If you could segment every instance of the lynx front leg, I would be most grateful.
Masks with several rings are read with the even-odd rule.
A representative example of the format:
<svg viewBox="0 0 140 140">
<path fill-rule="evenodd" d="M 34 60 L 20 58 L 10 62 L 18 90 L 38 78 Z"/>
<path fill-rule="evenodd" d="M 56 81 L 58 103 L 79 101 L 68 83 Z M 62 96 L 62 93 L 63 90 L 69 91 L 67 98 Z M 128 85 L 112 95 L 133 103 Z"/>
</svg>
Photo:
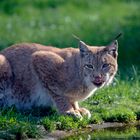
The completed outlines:
<svg viewBox="0 0 140 140">
<path fill-rule="evenodd" d="M 55 95 L 53 95 L 53 99 L 59 112 L 60 113 L 66 115 L 68 115 L 73 116 L 78 118 L 82 118 L 82 117 L 79 111 L 74 109 L 72 105 L 69 101 L 68 99 L 63 96 Z"/>
<path fill-rule="evenodd" d="M 80 108 L 78 104 L 78 102 L 74 102 L 73 105 L 73 107 L 75 111 L 79 111 L 83 117 L 84 115 L 87 116 L 89 119 L 91 116 L 91 115 L 90 111 L 85 108 Z"/>
</svg>

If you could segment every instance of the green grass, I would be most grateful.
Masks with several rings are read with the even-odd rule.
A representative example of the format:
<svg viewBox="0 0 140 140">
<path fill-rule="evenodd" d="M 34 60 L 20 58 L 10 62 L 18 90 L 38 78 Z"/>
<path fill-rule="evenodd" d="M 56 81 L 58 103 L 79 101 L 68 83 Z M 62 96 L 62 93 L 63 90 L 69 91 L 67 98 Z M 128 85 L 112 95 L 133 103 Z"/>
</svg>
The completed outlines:
<svg viewBox="0 0 140 140">
<path fill-rule="evenodd" d="M 33 119 L 29 114 L 27 117 L 24 115 L 18 112 L 12 108 L 8 108 L 10 109 L 4 109 L 0 111 L 1 112 L 0 115 L 0 138 L 7 139 L 13 139 L 30 138 L 37 138 L 41 136 L 41 132 L 39 132 L 37 125 L 37 123 L 35 123 L 35 119 Z M 31 119 L 32 121 L 29 120 Z"/>
<path fill-rule="evenodd" d="M 118 81 L 120 82 L 116 85 L 106 89 L 103 89 L 97 93 L 98 94 L 94 96 L 83 103 L 83 105 L 84 105 L 92 111 L 93 117 L 95 113 L 98 117 L 98 119 L 102 119 L 103 121 L 116 122 L 130 122 L 134 121 L 138 118 L 137 114 L 139 113 L 139 103 L 140 95 L 139 97 L 140 89 L 136 84 L 135 81 L 133 85 L 132 83 L 127 83 L 123 81 Z"/>
<path fill-rule="evenodd" d="M 32 112 L 22 112 L 22 113 L 18 111 L 13 107 L 11 108 L 5 109 L 1 109 L 0 112 L 0 138 L 7 138 L 11 139 L 20 138 L 38 138 L 43 136 L 43 131 L 42 133 L 41 129 L 43 125 L 46 131 L 46 132 L 50 132 L 54 130 L 67 130 L 78 129 L 86 127 L 89 122 L 89 120 L 84 119 L 82 120 L 77 119 L 79 118 L 75 118 L 68 116 L 64 116 L 57 114 L 57 112 L 56 111 L 52 111 L 51 114 L 45 114 L 41 115 L 39 114 L 42 112 L 36 111 L 41 109 L 38 109 L 40 108 L 33 110 L 37 113 L 35 114 Z M 46 111 L 48 111 L 47 108 Z M 41 111 L 45 111 L 43 110 L 41 110 Z"/>
</svg>

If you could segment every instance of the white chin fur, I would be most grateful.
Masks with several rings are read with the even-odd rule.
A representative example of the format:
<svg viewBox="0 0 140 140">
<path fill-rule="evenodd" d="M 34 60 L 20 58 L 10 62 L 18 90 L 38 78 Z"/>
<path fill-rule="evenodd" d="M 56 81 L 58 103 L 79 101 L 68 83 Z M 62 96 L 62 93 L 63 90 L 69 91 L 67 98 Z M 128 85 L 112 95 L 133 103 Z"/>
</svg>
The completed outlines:
<svg viewBox="0 0 140 140">
<path fill-rule="evenodd" d="M 114 76 L 109 76 L 109 73 L 107 73 L 106 78 L 105 86 L 106 84 L 108 87 L 109 83 L 110 85 L 113 80 Z"/>
<path fill-rule="evenodd" d="M 97 87 L 92 83 L 91 82 L 89 79 L 89 76 L 86 80 L 86 85 L 88 88 L 88 92 L 87 90 L 88 94 L 87 96 L 84 100 L 90 97 L 97 89 Z"/>
</svg>

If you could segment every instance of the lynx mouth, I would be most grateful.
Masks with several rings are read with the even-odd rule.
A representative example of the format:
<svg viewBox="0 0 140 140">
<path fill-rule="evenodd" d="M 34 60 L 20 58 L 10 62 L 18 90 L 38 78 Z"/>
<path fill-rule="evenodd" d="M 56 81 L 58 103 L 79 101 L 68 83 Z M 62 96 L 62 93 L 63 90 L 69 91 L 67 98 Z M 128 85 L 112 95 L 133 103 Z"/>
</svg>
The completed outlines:
<svg viewBox="0 0 140 140">
<path fill-rule="evenodd" d="M 93 81 L 93 84 L 98 87 L 102 86 L 103 82 L 97 82 Z"/>
</svg>

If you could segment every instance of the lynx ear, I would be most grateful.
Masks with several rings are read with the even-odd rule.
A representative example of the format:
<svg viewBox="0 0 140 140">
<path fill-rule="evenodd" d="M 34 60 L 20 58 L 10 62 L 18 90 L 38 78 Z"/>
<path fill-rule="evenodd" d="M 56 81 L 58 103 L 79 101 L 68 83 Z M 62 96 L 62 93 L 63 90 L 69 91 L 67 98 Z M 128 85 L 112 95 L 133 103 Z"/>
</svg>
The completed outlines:
<svg viewBox="0 0 140 140">
<path fill-rule="evenodd" d="M 82 41 L 80 41 L 79 44 L 80 53 L 82 57 L 88 54 L 89 50 L 86 44 Z"/>
<path fill-rule="evenodd" d="M 117 58 L 118 52 L 118 41 L 116 40 L 114 40 L 111 44 L 106 47 L 106 51 L 115 58 Z"/>
</svg>

